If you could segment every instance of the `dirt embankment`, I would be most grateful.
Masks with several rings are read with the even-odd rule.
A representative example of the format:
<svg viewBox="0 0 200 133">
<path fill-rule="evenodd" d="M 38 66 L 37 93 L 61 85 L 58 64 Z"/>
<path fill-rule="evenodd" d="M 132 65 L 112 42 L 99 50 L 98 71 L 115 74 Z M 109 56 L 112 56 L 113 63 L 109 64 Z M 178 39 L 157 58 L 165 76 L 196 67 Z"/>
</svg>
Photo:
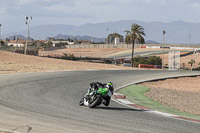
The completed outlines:
<svg viewBox="0 0 200 133">
<path fill-rule="evenodd" d="M 200 83 L 200 77 L 185 77 L 187 78 L 169 79 L 161 81 L 153 82 L 148 82 L 141 84 L 141 85 L 151 88 L 145 95 L 150 98 L 164 105 L 177 109 L 182 111 L 191 113 L 195 114 L 200 115 L 200 86 L 199 81 Z"/>
<path fill-rule="evenodd" d="M 17 54 L 8 52 L 0 51 L 0 74 L 5 73 L 15 73 L 34 72 L 44 72 L 48 71 L 67 70 L 84 70 L 95 69 L 99 70 L 124 69 L 132 69 L 134 68 L 118 66 L 114 65 L 103 64 L 95 63 L 88 63 L 75 61 L 63 60 L 55 59 L 40 57 L 25 55 L 21 54 Z"/>
</svg>

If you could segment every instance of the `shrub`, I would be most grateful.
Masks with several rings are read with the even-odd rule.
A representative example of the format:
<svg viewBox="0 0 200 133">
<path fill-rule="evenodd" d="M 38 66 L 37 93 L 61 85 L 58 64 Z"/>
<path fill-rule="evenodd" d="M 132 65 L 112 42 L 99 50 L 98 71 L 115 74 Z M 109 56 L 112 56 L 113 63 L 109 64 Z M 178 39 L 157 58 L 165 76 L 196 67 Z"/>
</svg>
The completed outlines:
<svg viewBox="0 0 200 133">
<path fill-rule="evenodd" d="M 139 64 L 156 65 L 161 65 L 162 63 L 162 59 L 159 57 L 154 56 L 146 57 L 137 56 L 133 58 L 134 65 L 138 67 Z"/>
<path fill-rule="evenodd" d="M 162 59 L 160 57 L 154 56 L 150 56 L 147 60 L 147 64 L 150 65 L 161 65 L 162 63 Z"/>
<path fill-rule="evenodd" d="M 145 58 L 140 56 L 137 56 L 133 58 L 134 67 L 135 66 L 139 67 L 137 66 L 140 64 L 146 64 L 146 59 Z"/>
<path fill-rule="evenodd" d="M 61 57 L 62 59 L 69 60 L 76 60 L 76 57 L 72 54 L 62 53 L 65 55 Z"/>
</svg>

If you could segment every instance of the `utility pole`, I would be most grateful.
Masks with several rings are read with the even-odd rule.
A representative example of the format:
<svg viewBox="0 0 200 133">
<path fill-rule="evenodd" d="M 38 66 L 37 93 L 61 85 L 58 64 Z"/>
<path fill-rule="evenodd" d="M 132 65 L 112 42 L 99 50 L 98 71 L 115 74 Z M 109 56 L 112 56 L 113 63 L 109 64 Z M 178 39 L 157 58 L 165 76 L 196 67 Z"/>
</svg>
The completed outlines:
<svg viewBox="0 0 200 133">
<path fill-rule="evenodd" d="M 106 29 L 107 33 L 107 40 L 106 38 L 107 42 L 105 43 L 109 44 L 109 40 L 108 36 L 109 34 L 108 33 L 109 29 Z"/>
<path fill-rule="evenodd" d="M 26 15 L 25 20 L 26 23 L 25 23 L 27 26 L 27 35 L 25 47 L 24 54 L 27 54 L 27 49 L 29 37 L 29 31 L 30 23 L 32 19 L 32 17 L 27 17 Z"/>
<path fill-rule="evenodd" d="M 188 33 L 189 31 L 188 36 L 188 42 L 190 46 L 191 44 L 191 40 L 192 36 L 190 30 L 188 28 Z"/>
<path fill-rule="evenodd" d="M 189 45 L 191 45 L 191 37 L 192 37 L 190 32 L 189 35 Z"/>
<path fill-rule="evenodd" d="M 164 29 L 163 31 L 163 43 L 162 48 L 163 46 L 163 51 L 162 64 L 162 70 L 164 70 L 164 50 L 165 38 L 166 31 Z"/>
<path fill-rule="evenodd" d="M 2 24 L 0 24 L 0 41 L 1 41 L 1 28 Z M 1 43 L 1 42 L 0 42 L 0 43 Z"/>
</svg>

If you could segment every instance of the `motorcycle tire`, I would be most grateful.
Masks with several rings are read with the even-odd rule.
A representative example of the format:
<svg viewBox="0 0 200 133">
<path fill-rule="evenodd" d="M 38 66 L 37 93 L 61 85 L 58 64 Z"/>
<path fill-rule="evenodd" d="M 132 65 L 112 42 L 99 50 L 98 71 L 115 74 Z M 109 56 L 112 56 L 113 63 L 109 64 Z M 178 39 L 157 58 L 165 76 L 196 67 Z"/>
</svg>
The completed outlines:
<svg viewBox="0 0 200 133">
<path fill-rule="evenodd" d="M 98 104 L 99 106 L 99 102 L 100 104 L 102 100 L 102 96 L 100 95 L 96 95 L 95 98 L 96 99 L 89 104 L 89 108 L 95 108 Z"/>
<path fill-rule="evenodd" d="M 84 104 L 84 98 L 82 98 L 79 103 L 80 106 L 83 106 Z"/>
</svg>

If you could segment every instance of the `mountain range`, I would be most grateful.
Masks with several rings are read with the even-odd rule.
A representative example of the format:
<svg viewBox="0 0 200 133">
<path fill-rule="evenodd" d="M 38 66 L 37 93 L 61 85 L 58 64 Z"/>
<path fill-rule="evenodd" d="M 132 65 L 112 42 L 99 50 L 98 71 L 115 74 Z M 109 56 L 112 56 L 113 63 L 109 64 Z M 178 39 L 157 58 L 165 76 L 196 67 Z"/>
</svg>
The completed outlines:
<svg viewBox="0 0 200 133">
<path fill-rule="evenodd" d="M 153 40 L 157 42 L 162 43 L 163 41 L 163 30 L 167 31 L 166 32 L 165 37 L 165 42 L 168 43 L 175 43 L 190 44 L 188 43 L 196 44 L 200 44 L 200 23 L 193 23 L 181 21 L 176 21 L 167 23 L 159 22 L 148 22 L 132 20 L 123 20 L 114 22 L 94 23 L 90 23 L 78 26 L 70 25 L 44 25 L 33 27 L 30 28 L 30 36 L 35 39 L 45 39 L 48 37 L 54 37 L 58 35 L 66 36 L 86 36 L 90 38 L 101 38 L 100 40 L 104 38 L 109 34 L 116 32 L 124 36 L 125 36 L 124 30 L 129 30 L 131 29 L 131 25 L 132 23 L 136 23 L 144 27 L 144 30 L 146 34 L 145 39 L 146 40 Z M 11 35 L 21 35 L 26 36 L 26 30 L 23 31 L 15 32 L 8 34 Z"/>
</svg>

